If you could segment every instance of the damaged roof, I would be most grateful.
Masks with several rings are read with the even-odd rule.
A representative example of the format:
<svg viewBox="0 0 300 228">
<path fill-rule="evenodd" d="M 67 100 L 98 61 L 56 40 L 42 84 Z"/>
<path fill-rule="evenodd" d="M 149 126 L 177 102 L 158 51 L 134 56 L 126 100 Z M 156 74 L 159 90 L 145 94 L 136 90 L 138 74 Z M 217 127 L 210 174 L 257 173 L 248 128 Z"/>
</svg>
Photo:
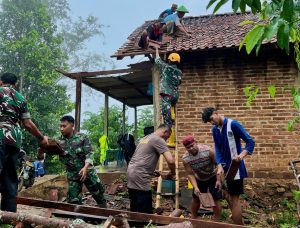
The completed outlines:
<svg viewBox="0 0 300 228">
<path fill-rule="evenodd" d="M 222 14 L 193 17 L 184 17 L 184 23 L 188 30 L 192 33 L 192 37 L 183 36 L 177 37 L 163 43 L 160 48 L 160 52 L 164 52 L 166 53 L 174 51 L 178 52 L 210 49 L 227 48 L 238 47 L 245 34 L 251 29 L 252 25 L 239 26 L 240 23 L 246 20 L 257 20 L 257 16 L 250 13 L 242 14 L 229 13 L 227 14 Z M 142 31 L 155 21 L 146 21 L 143 25 L 137 28 L 128 38 L 127 42 L 122 45 L 112 57 L 117 57 L 119 60 L 126 56 L 134 57 L 136 55 L 146 55 L 153 52 L 153 50 L 144 50 L 138 47 L 138 42 Z"/>
</svg>

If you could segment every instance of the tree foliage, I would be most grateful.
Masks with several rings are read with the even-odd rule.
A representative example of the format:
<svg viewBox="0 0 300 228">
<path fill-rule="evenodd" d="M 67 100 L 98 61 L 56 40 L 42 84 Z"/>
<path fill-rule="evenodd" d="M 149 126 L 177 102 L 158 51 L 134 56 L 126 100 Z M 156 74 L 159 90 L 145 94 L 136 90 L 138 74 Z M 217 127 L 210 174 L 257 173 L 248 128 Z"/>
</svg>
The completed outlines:
<svg viewBox="0 0 300 228">
<path fill-rule="evenodd" d="M 86 119 L 82 125 L 82 130 L 86 132 L 93 146 L 95 154 L 95 162 L 99 161 L 97 154 L 99 154 L 100 149 L 99 148 L 99 139 L 104 133 L 104 107 L 101 107 L 98 113 L 85 112 Z M 118 137 L 123 131 L 122 126 L 123 128 L 122 108 L 116 105 L 114 105 L 109 108 L 108 123 L 108 139 L 109 149 L 115 149 L 119 148 L 117 141 Z M 131 132 L 133 126 L 128 124 L 128 119 L 126 116 L 125 121 L 125 132 Z"/>
<path fill-rule="evenodd" d="M 101 30 L 102 26 L 95 17 L 80 18 L 70 17 L 70 9 L 67 0 L 1 0 L 0 23 L 0 62 L 1 72 L 9 71 L 20 76 L 19 90 L 23 93 L 29 104 L 31 115 L 34 121 L 44 134 L 54 137 L 59 136 L 59 120 L 61 116 L 70 112 L 74 106 L 67 94 L 67 85 L 60 81 L 61 75 L 54 70 L 57 68 L 62 68 L 67 70 L 78 69 L 84 70 L 92 66 L 97 67 L 106 65 L 107 61 L 102 56 L 88 52 L 86 48 L 88 40 L 96 36 L 102 35 Z M 24 131 L 23 140 L 23 148 L 33 157 L 36 151 L 37 144 L 35 138 Z"/>
<path fill-rule="evenodd" d="M 56 135 L 58 131 L 58 120 L 61 115 L 70 112 L 73 106 L 66 94 L 66 87 L 58 84 L 57 81 L 61 76 L 53 69 L 57 66 L 63 66 L 68 58 L 61 52 L 62 38 L 56 34 L 56 26 L 53 24 L 45 6 L 39 0 L 4 0 L 1 2 L 0 23 L 0 37 L 1 41 L 0 50 L 0 66 L 2 72 L 12 72 L 20 76 L 20 80 L 19 89 L 26 98 L 29 104 L 31 115 L 34 121 L 45 134 L 52 136 Z M 36 140 L 26 132 L 23 138 L 23 146 L 26 151 L 32 154 L 36 153 Z"/>
<path fill-rule="evenodd" d="M 86 119 L 83 123 L 82 128 L 87 134 L 94 148 L 95 154 L 95 163 L 99 162 L 99 144 L 98 140 L 104 133 L 104 110 L 103 106 L 97 114 L 89 112 L 85 112 Z M 123 114 L 122 113 L 122 109 L 118 106 L 114 105 L 109 108 L 108 127 L 108 131 L 109 149 L 116 149 L 120 147 L 117 143 L 118 136 L 123 132 L 122 125 L 123 127 L 122 118 Z M 149 106 L 142 108 L 138 110 L 138 119 L 137 124 L 138 134 L 138 138 L 144 137 L 144 131 L 143 133 L 144 128 L 149 126 L 153 126 L 153 108 Z M 133 133 L 134 129 L 134 124 L 128 124 L 128 116 L 125 119 L 125 133 Z"/>
</svg>

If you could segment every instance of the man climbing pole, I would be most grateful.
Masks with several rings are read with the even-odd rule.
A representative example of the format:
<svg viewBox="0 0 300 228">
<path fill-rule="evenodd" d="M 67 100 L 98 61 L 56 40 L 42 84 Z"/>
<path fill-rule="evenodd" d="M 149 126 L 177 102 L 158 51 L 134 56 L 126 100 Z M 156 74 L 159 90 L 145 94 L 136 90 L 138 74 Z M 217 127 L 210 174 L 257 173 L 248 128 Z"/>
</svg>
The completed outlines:
<svg viewBox="0 0 300 228">
<path fill-rule="evenodd" d="M 159 56 L 159 52 L 157 47 L 156 49 L 156 54 L 155 63 L 159 68 L 161 73 L 160 82 L 160 92 L 162 103 L 162 112 L 164 123 L 172 127 L 174 118 L 174 110 L 173 113 L 173 119 L 171 113 L 171 108 L 173 111 L 175 106 L 178 100 L 179 96 L 178 87 L 181 83 L 182 71 L 177 67 L 180 63 L 180 55 L 176 53 L 171 53 L 168 57 L 168 61 L 166 64 Z M 173 146 L 174 144 L 174 131 L 173 129 L 168 145 Z"/>
</svg>

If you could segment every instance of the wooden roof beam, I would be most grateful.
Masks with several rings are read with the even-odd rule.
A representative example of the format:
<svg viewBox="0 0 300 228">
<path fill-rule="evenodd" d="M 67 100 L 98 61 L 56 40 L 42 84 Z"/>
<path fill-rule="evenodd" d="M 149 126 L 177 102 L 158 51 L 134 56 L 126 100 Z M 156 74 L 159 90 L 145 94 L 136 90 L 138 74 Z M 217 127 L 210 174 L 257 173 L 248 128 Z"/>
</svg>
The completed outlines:
<svg viewBox="0 0 300 228">
<path fill-rule="evenodd" d="M 110 70 L 101 71 L 87 72 L 77 72 L 71 73 L 67 72 L 62 69 L 56 69 L 57 72 L 61 73 L 66 76 L 72 78 L 76 78 L 77 76 L 84 77 L 92 77 L 106 75 L 120 74 L 125 73 L 131 73 L 141 71 L 140 69 L 134 69 L 128 68 L 130 69 L 126 69 Z"/>
</svg>

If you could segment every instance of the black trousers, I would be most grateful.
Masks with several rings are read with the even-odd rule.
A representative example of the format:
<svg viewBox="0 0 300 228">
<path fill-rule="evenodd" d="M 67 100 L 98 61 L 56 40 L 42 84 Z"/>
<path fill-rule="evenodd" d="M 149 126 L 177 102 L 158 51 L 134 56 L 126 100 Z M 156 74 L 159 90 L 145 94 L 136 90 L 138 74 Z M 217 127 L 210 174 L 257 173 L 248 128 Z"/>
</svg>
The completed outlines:
<svg viewBox="0 0 300 228">
<path fill-rule="evenodd" d="M 1 203 L 1 210 L 4 211 L 16 212 L 17 208 L 16 200 L 18 183 L 18 177 L 17 173 L 18 163 L 18 157 L 20 150 L 19 148 L 9 145 L 7 145 L 3 144 L 5 145 L 0 145 L 0 181 Z"/>
<path fill-rule="evenodd" d="M 149 191 L 145 191 L 134 189 L 132 189 L 128 188 L 129 195 L 130 201 L 130 211 L 144 213 L 152 214 L 153 213 L 152 206 L 152 194 L 151 190 Z"/>
</svg>

